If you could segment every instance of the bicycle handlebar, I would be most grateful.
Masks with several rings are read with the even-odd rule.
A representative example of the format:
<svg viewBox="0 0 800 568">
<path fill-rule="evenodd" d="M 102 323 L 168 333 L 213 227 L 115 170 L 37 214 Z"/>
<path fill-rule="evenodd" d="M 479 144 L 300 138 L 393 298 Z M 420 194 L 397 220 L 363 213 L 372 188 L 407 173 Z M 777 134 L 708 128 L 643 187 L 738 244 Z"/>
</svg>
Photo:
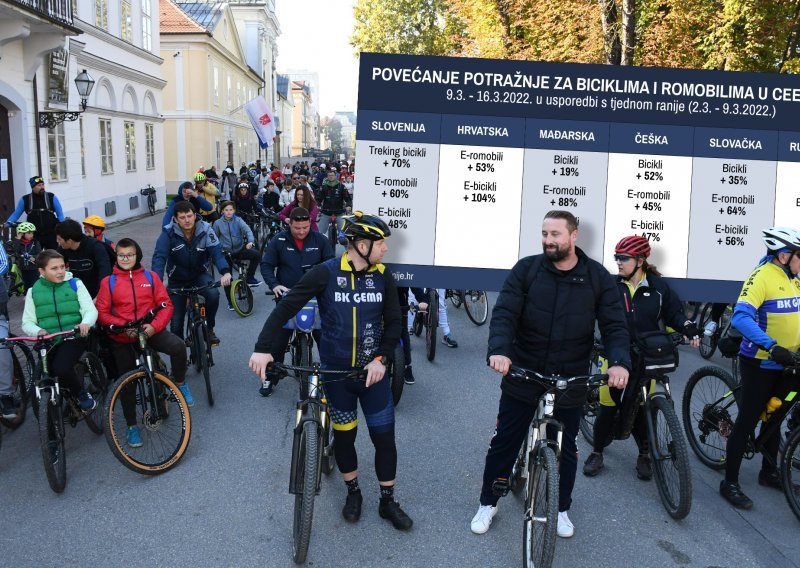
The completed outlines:
<svg viewBox="0 0 800 568">
<path fill-rule="evenodd" d="M 218 288 L 221 286 L 220 282 L 216 282 L 209 284 L 197 287 L 197 286 L 174 288 L 168 288 L 168 293 L 174 293 L 184 295 L 190 295 L 201 292 L 201 291 L 212 288 Z"/>
<path fill-rule="evenodd" d="M 512 365 L 508 372 L 507 376 L 524 381 L 531 382 L 536 382 L 549 387 L 564 391 L 571 387 L 580 386 L 587 386 L 589 387 L 600 386 L 606 383 L 608 379 L 608 374 L 598 374 L 578 375 L 570 377 L 565 377 L 558 375 L 545 375 L 541 373 L 520 367 Z"/>
<path fill-rule="evenodd" d="M 168 306 L 167 302 L 163 302 L 154 308 L 148 311 L 145 315 L 138 319 L 123 325 L 116 325 L 112 324 L 108 326 L 103 326 L 102 329 L 110 333 L 118 334 L 130 329 L 138 329 L 141 325 L 149 323 L 153 320 L 157 313 Z"/>
<path fill-rule="evenodd" d="M 302 373 L 333 375 L 341 375 L 343 379 L 350 378 L 357 380 L 365 380 L 367 375 L 367 371 L 363 369 L 353 370 L 331 370 L 321 369 L 318 364 L 310 367 L 299 366 L 295 365 L 288 365 L 274 361 L 267 367 L 288 374 L 288 371 L 296 371 Z"/>
<path fill-rule="evenodd" d="M 38 336 L 19 336 L 4 338 L 0 338 L 0 344 L 3 344 L 7 342 L 27 342 L 50 341 L 55 338 L 61 336 L 72 335 L 73 337 L 77 337 L 77 330 L 73 329 L 73 330 L 62 331 Z"/>
</svg>

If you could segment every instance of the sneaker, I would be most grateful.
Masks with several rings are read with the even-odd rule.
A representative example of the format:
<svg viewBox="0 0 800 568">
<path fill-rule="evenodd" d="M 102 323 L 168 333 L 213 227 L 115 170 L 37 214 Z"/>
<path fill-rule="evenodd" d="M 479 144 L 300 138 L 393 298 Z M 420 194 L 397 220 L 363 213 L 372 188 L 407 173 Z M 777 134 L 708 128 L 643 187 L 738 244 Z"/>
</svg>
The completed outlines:
<svg viewBox="0 0 800 568">
<path fill-rule="evenodd" d="M 235 311 L 233 306 L 229 304 L 227 309 L 229 310 L 227 311 Z"/>
<path fill-rule="evenodd" d="M 758 478 L 758 483 L 763 486 L 777 489 L 782 491 L 783 489 L 782 481 L 780 475 L 777 471 L 767 472 L 762 469 L 759 471 Z M 800 495 L 800 485 L 794 484 L 793 483 L 794 493 Z"/>
<path fill-rule="evenodd" d="M 566 538 L 571 538 L 574 534 L 574 527 L 573 523 L 569 519 L 567 511 L 563 511 L 558 513 L 557 529 L 557 533 L 559 537 Z"/>
<path fill-rule="evenodd" d="M 211 346 L 219 346 L 220 344 L 220 340 L 216 335 L 213 329 L 212 328 L 208 328 L 208 338 L 210 342 Z"/>
<path fill-rule="evenodd" d="M 83 412 L 87 414 L 91 412 L 97 407 L 97 403 L 88 391 L 84 389 L 79 393 L 78 398 L 79 407 Z"/>
<path fill-rule="evenodd" d="M 13 419 L 17 417 L 19 409 L 17 402 L 12 395 L 8 395 L 0 397 L 0 408 L 2 413 L 2 417 L 6 419 Z"/>
<path fill-rule="evenodd" d="M 140 434 L 140 430 L 138 426 L 131 426 L 127 428 L 126 437 L 128 447 L 137 448 L 143 446 L 143 442 Z"/>
<path fill-rule="evenodd" d="M 442 339 L 442 343 L 449 347 L 453 348 L 457 348 L 459 346 L 458 345 L 457 341 L 453 339 L 451 335 L 444 335 Z"/>
<path fill-rule="evenodd" d="M 391 501 L 385 501 L 381 500 L 379 507 L 379 514 L 381 518 L 388 519 L 397 530 L 407 530 L 411 528 L 413 524 L 412 519 L 404 512 L 396 501 L 392 499 Z"/>
<path fill-rule="evenodd" d="M 247 277 L 246 282 L 249 287 L 253 288 L 257 287 L 261 285 L 261 281 L 257 280 L 254 276 L 253 278 L 248 278 Z"/>
<path fill-rule="evenodd" d="M 720 484 L 720 494 L 736 508 L 743 509 L 751 509 L 753 505 L 752 500 L 743 493 L 739 484 L 734 482 L 729 482 L 723 479 Z"/>
<path fill-rule="evenodd" d="M 188 386 L 185 382 L 178 385 L 179 389 L 183 395 L 186 402 L 189 407 L 192 407 L 194 404 L 194 399 Z"/>
<path fill-rule="evenodd" d="M 404 375 L 404 380 L 405 384 L 411 385 L 415 384 L 415 378 L 412 371 L 412 367 L 410 364 L 405 366 Z"/>
<path fill-rule="evenodd" d="M 652 477 L 652 470 L 651 459 L 648 454 L 639 454 L 636 465 L 636 470 L 638 478 L 642 480 L 650 480 Z"/>
<path fill-rule="evenodd" d="M 584 475 L 592 477 L 597 475 L 604 466 L 603 454 L 599 453 L 593 451 L 588 457 L 584 465 L 583 471 Z"/>
<path fill-rule="evenodd" d="M 476 534 L 485 534 L 489 529 L 492 523 L 493 517 L 497 514 L 498 506 L 485 505 L 481 505 L 471 522 L 471 531 Z"/>
<path fill-rule="evenodd" d="M 348 522 L 355 522 L 360 519 L 363 497 L 360 490 L 353 493 L 348 493 L 347 495 L 345 504 L 342 510 L 343 518 Z"/>
<path fill-rule="evenodd" d="M 707 322 L 704 328 L 704 335 L 708 336 L 712 336 L 715 332 L 717 330 L 718 324 L 712 320 L 708 322 Z"/>
<path fill-rule="evenodd" d="M 268 397 L 273 394 L 274 388 L 273 381 L 267 380 L 262 383 L 262 385 L 259 390 L 262 397 Z"/>
</svg>

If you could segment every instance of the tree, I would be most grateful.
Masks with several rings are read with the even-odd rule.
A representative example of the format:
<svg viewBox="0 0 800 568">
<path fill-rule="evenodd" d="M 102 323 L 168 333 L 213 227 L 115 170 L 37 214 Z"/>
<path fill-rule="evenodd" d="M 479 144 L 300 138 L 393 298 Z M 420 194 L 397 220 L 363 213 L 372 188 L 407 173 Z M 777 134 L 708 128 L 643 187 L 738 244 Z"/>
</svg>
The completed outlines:
<svg viewBox="0 0 800 568">
<path fill-rule="evenodd" d="M 326 117 L 321 121 L 324 135 L 330 142 L 330 149 L 336 154 L 340 154 L 343 145 L 342 134 L 342 126 L 339 120 Z"/>
</svg>

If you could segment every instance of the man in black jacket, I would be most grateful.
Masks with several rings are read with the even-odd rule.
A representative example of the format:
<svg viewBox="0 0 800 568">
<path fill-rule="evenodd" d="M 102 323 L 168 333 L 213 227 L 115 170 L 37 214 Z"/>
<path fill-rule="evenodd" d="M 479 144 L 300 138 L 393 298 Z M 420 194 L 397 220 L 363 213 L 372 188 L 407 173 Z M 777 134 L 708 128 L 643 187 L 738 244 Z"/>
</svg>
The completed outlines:
<svg viewBox="0 0 800 568">
<path fill-rule="evenodd" d="M 543 254 L 522 258 L 513 268 L 505 282 L 492 313 L 487 361 L 492 369 L 505 376 L 512 364 L 548 375 L 557 374 L 567 377 L 586 374 L 597 320 L 609 361 L 609 387 L 625 388 L 631 366 L 629 354 L 629 334 L 614 279 L 602 265 L 590 259 L 575 245 L 578 235 L 578 220 L 568 211 L 551 211 L 545 216 L 542 232 Z M 496 429 L 486 458 L 479 509 L 471 524 L 471 530 L 478 535 L 487 531 L 497 510 L 497 502 L 508 482 L 512 468 L 535 412 L 542 390 L 532 383 L 524 383 L 503 377 Z M 571 537 L 575 530 L 567 515 L 577 469 L 577 435 L 585 393 L 580 395 L 558 399 L 554 417 L 564 424 L 560 470 L 558 532 L 561 537 Z"/>
<path fill-rule="evenodd" d="M 57 225 L 55 229 L 59 250 L 63 255 L 69 270 L 73 276 L 80 279 L 93 299 L 97 296 L 102 279 L 111 274 L 111 263 L 105 247 L 99 240 L 86 236 L 81 225 L 76 221 L 69 218 Z"/>
</svg>

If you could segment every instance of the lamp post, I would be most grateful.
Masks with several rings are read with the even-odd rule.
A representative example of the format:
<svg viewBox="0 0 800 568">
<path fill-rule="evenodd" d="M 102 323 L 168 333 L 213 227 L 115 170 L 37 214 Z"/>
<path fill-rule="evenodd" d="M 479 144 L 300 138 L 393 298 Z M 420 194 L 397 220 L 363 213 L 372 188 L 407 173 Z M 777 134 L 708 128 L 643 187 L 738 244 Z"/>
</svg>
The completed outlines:
<svg viewBox="0 0 800 568">
<path fill-rule="evenodd" d="M 81 98 L 80 106 L 81 110 L 77 111 L 51 112 L 37 112 L 38 116 L 38 124 L 40 128 L 46 128 L 50 129 L 65 121 L 75 121 L 87 109 L 87 100 L 95 84 L 95 80 L 84 69 L 74 80 L 78 93 Z"/>
</svg>

